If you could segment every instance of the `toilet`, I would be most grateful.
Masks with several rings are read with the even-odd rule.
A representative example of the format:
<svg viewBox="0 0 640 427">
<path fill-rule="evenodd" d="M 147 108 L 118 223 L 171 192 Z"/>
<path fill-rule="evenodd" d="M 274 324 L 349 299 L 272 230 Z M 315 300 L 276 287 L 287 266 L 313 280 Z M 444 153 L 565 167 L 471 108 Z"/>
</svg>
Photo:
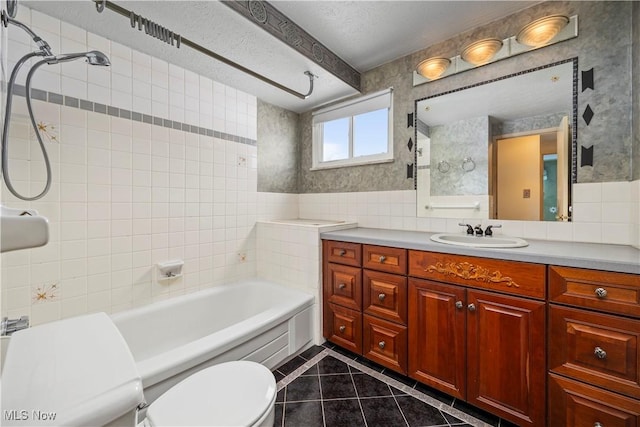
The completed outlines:
<svg viewBox="0 0 640 427">
<path fill-rule="evenodd" d="M 221 363 L 196 372 L 171 388 L 146 407 L 146 418 L 138 421 L 138 409 L 145 404 L 142 382 L 129 347 L 109 316 L 104 313 L 96 313 L 44 324 L 17 332 L 11 338 L 2 372 L 2 390 L 3 426 L 35 425 L 155 427 L 182 426 L 235 426 L 252 427 L 273 426 L 275 417 L 276 383 L 271 371 L 259 363 L 248 361 L 236 361 Z"/>
<path fill-rule="evenodd" d="M 276 386 L 274 375 L 264 366 L 254 362 L 244 361 L 225 362 L 208 368 L 192 375 L 171 388 L 148 406 L 143 426 L 148 427 L 181 426 L 233 426 L 270 427 L 274 425 L 275 412 Z"/>
</svg>

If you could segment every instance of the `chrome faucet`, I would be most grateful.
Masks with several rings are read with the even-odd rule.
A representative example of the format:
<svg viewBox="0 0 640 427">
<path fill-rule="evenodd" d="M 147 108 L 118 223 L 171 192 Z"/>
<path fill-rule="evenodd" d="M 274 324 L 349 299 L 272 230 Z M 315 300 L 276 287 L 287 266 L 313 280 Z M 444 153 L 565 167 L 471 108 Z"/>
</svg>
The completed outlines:
<svg viewBox="0 0 640 427">
<path fill-rule="evenodd" d="M 470 235 L 472 235 L 474 234 L 474 230 L 472 226 L 469 224 L 463 223 L 459 223 L 458 225 L 463 227 L 467 227 L 466 233 Z"/>
<path fill-rule="evenodd" d="M 3 318 L 0 324 L 0 336 L 10 336 L 15 332 L 29 327 L 29 317 L 25 315 L 17 319 L 9 319 L 6 317 Z"/>
<path fill-rule="evenodd" d="M 501 223 L 500 225 L 491 225 L 487 226 L 487 227 L 484 233 L 485 233 L 486 236 L 492 236 L 493 234 L 492 228 L 500 228 L 502 227 Z"/>
</svg>

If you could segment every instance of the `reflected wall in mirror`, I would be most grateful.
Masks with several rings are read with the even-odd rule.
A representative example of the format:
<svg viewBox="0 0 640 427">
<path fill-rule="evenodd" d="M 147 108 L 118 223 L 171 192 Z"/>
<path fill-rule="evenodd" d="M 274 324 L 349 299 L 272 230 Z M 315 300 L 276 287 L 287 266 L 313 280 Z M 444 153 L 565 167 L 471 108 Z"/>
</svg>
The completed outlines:
<svg viewBox="0 0 640 427">
<path fill-rule="evenodd" d="M 570 221 L 571 203 L 571 183 L 575 182 L 577 137 L 575 132 L 577 117 L 577 58 L 567 60 L 482 83 L 417 100 L 415 104 L 417 154 L 417 217 L 430 217 L 552 221 Z"/>
</svg>

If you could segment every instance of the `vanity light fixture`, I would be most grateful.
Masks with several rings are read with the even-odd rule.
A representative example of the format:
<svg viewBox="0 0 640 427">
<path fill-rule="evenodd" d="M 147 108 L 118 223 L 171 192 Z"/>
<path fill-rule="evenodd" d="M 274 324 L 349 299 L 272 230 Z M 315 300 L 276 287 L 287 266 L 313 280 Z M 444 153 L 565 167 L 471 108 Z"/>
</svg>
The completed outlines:
<svg viewBox="0 0 640 427">
<path fill-rule="evenodd" d="M 568 17 L 563 15 L 552 15 L 535 20 L 527 25 L 517 34 L 516 39 L 518 43 L 533 47 L 539 47 L 545 45 L 555 37 L 570 21 Z"/>
<path fill-rule="evenodd" d="M 549 15 L 531 22 L 522 28 L 517 34 L 503 39 L 489 38 L 476 41 L 465 46 L 459 55 L 448 58 L 440 56 L 435 56 L 419 62 L 413 73 L 413 87 L 426 83 L 507 58 L 577 37 L 578 33 L 578 16 L 574 15 L 570 17 L 563 15 Z"/>
<path fill-rule="evenodd" d="M 503 41 L 496 38 L 488 38 L 474 42 L 466 46 L 462 51 L 460 56 L 465 61 L 477 66 L 484 64 L 492 60 L 495 55 L 503 47 Z"/>
<path fill-rule="evenodd" d="M 448 68 L 451 64 L 451 60 L 447 58 L 439 57 L 433 57 L 423 61 L 418 64 L 417 68 L 417 72 L 424 77 L 430 80 L 434 80 L 440 77 Z"/>
</svg>

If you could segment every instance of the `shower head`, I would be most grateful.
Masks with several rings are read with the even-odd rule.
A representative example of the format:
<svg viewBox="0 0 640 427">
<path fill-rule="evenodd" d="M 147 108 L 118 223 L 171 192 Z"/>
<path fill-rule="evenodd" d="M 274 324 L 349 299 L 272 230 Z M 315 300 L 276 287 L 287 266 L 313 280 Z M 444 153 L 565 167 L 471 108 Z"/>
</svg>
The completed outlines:
<svg viewBox="0 0 640 427">
<path fill-rule="evenodd" d="M 83 52 L 79 53 L 61 54 L 47 59 L 47 63 L 51 65 L 74 60 L 81 58 L 85 58 L 87 63 L 91 65 L 109 66 L 110 64 L 109 58 L 103 53 L 99 51 L 95 51 Z"/>
</svg>

